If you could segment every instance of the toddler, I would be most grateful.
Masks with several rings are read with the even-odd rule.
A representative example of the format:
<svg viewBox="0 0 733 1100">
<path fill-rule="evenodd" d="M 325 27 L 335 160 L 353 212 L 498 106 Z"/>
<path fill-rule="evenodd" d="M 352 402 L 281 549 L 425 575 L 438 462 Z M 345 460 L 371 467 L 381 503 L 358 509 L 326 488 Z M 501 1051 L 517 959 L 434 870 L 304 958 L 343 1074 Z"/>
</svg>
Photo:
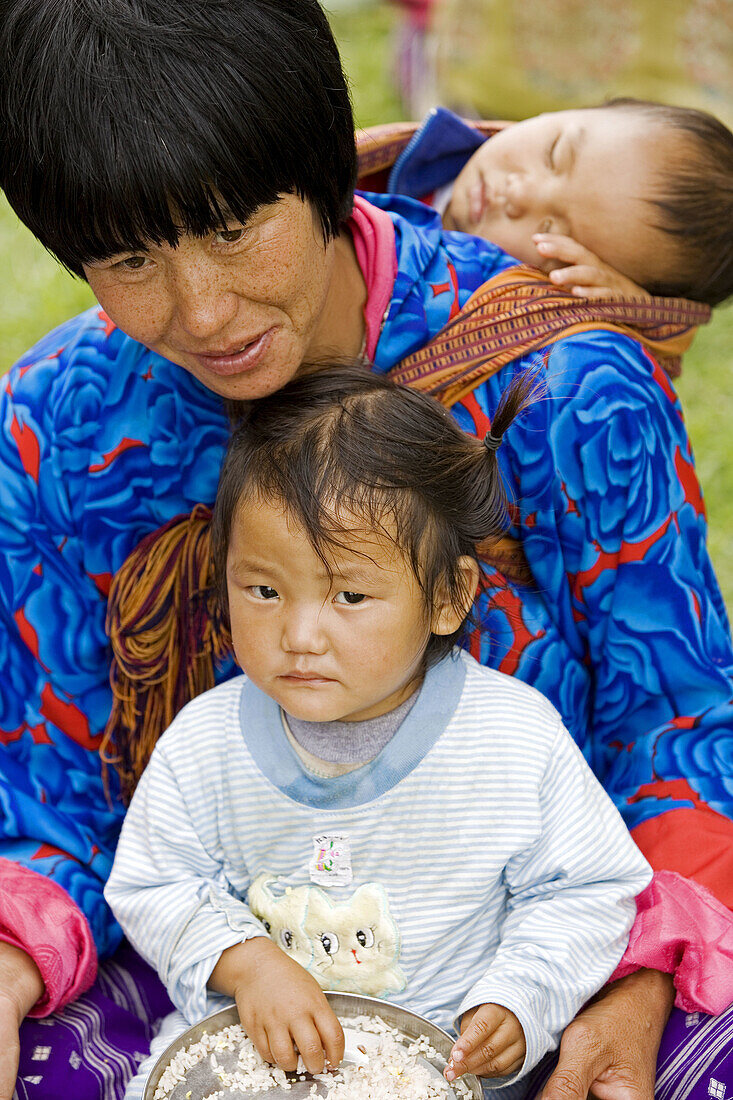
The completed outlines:
<svg viewBox="0 0 733 1100">
<path fill-rule="evenodd" d="M 446 227 L 485 237 L 522 262 L 543 268 L 557 285 L 589 298 L 610 294 L 680 296 L 715 305 L 733 294 L 733 135 L 717 118 L 697 110 L 622 98 L 603 106 L 544 114 L 509 125 L 487 140 L 473 127 L 442 107 L 431 112 L 392 170 L 387 190 L 429 200 L 440 212 Z"/>
<path fill-rule="evenodd" d="M 508 519 L 496 451 L 512 419 L 531 397 L 532 374 L 520 375 L 505 395 L 484 441 L 466 435 L 435 400 L 356 366 L 321 368 L 252 405 L 233 434 L 220 478 L 212 531 L 215 571 L 226 605 L 240 675 L 197 698 L 182 710 L 158 744 L 127 812 L 106 896 L 130 941 L 157 969 L 179 1011 L 179 1030 L 234 998 L 245 1029 L 263 1058 L 293 1071 L 299 1051 L 310 1073 L 341 1062 L 344 1036 L 322 990 L 341 990 L 390 999 L 459 1034 L 445 1076 L 473 1072 L 501 1084 L 528 1072 L 558 1041 L 564 1027 L 614 970 L 625 948 L 638 894 L 651 879 L 650 869 L 553 708 L 533 687 L 483 666 L 454 646 L 466 623 L 480 576 L 477 546 L 502 534 Z"/>
</svg>

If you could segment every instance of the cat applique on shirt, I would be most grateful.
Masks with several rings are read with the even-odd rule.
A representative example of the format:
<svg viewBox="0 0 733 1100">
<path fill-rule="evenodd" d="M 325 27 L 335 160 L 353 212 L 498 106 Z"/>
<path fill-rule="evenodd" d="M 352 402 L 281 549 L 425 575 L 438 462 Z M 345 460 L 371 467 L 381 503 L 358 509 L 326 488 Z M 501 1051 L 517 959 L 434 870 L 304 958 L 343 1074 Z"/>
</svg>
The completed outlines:
<svg viewBox="0 0 733 1100">
<path fill-rule="evenodd" d="M 278 890 L 278 878 L 264 871 L 253 881 L 248 894 L 249 909 L 264 925 L 273 941 L 310 973 L 324 989 L 338 990 L 379 997 L 401 992 L 407 985 L 406 975 L 399 964 L 400 948 L 400 932 L 391 914 L 386 892 L 379 883 L 362 884 L 346 901 L 334 901 L 318 886 L 306 885 Z"/>
</svg>

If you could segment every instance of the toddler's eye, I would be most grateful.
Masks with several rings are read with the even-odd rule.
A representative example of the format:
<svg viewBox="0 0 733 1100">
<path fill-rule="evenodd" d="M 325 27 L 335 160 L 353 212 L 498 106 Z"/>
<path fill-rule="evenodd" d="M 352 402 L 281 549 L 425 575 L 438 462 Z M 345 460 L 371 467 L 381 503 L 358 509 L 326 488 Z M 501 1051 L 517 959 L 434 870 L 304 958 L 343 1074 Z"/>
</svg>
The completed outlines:
<svg viewBox="0 0 733 1100">
<path fill-rule="evenodd" d="M 256 599 L 265 600 L 269 601 L 279 598 L 278 592 L 270 586 L 266 585 L 253 585 L 249 590 Z"/>
<path fill-rule="evenodd" d="M 350 605 L 355 605 L 360 603 L 366 599 L 366 596 L 362 593 L 346 591 L 343 591 L 336 594 L 333 602 Z"/>
<path fill-rule="evenodd" d="M 538 227 L 537 232 L 540 233 L 551 233 L 553 226 L 553 219 L 547 218 L 542 221 Z"/>
</svg>

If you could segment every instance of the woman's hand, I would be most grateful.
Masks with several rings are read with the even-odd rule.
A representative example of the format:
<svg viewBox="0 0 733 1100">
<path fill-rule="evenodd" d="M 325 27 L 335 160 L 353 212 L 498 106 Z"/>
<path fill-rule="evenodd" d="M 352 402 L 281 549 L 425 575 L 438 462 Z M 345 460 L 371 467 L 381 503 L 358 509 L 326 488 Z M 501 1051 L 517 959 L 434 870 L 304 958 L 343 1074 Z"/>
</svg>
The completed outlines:
<svg viewBox="0 0 733 1100">
<path fill-rule="evenodd" d="M 671 976 L 652 970 L 641 970 L 604 988 L 592 1004 L 582 1011 L 566 1029 L 562 1038 L 558 1063 L 541 1095 L 541 1100 L 585 1100 L 590 1091 L 599 1100 L 653 1100 L 657 1056 L 663 1032 L 674 1001 L 674 988 Z"/>
<path fill-rule="evenodd" d="M 321 1073 L 327 1063 L 336 1068 L 345 1054 L 343 1031 L 320 986 L 306 970 L 265 937 L 258 937 L 228 949 L 222 955 L 209 980 L 210 987 L 235 998 L 243 1027 L 263 1059 L 288 1071 L 296 1070 L 299 1051 L 308 1073 Z"/>
<path fill-rule="evenodd" d="M 575 296 L 595 299 L 607 297 L 621 297 L 647 301 L 651 297 L 647 291 L 612 267 L 570 237 L 557 234 L 535 234 L 533 240 L 541 257 L 543 269 L 547 270 L 549 260 L 551 265 L 548 277 L 554 284 L 567 290 Z"/>
<path fill-rule="evenodd" d="M 522 1065 L 526 1052 L 526 1043 L 523 1029 L 516 1015 L 502 1005 L 487 1003 L 465 1013 L 461 1020 L 461 1036 L 453 1047 L 445 1073 L 446 1080 L 451 1081 L 466 1073 L 492 1077 L 508 1076 L 516 1072 Z"/>
<path fill-rule="evenodd" d="M 19 1031 L 22 1021 L 44 993 L 44 984 L 35 962 L 23 950 L 0 941 L 0 1100 L 12 1100 L 16 1084 L 19 1054 Z"/>
</svg>

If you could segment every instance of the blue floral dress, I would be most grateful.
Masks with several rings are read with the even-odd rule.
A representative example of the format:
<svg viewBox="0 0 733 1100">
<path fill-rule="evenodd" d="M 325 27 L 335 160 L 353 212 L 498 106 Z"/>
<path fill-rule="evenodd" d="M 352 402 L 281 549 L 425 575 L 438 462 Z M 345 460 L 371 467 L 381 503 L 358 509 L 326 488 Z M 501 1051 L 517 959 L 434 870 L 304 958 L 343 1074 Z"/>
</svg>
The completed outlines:
<svg viewBox="0 0 733 1100">
<path fill-rule="evenodd" d="M 514 587 L 495 575 L 479 605 L 483 629 L 470 643 L 478 659 L 535 685 L 552 700 L 651 862 L 697 876 L 725 901 L 733 902 L 732 652 L 726 613 L 706 550 L 704 508 L 679 402 L 660 366 L 631 339 L 600 331 L 573 337 L 509 365 L 453 410 L 462 427 L 483 434 L 512 374 L 539 363 L 546 376 L 547 394 L 511 430 L 499 456 L 513 496 L 514 534 L 521 539 L 536 582 L 528 589 Z M 143 536 L 200 501 L 212 503 L 228 430 L 221 401 L 186 372 L 123 335 L 96 307 L 46 336 L 8 373 L 0 406 L 0 777 L 0 854 L 50 876 L 64 887 L 88 917 L 101 958 L 116 948 L 121 934 L 102 897 L 124 810 L 104 797 L 98 747 L 110 706 L 109 651 L 104 624 L 110 578 Z M 375 369 L 385 371 L 431 338 L 481 283 L 513 262 L 491 243 L 442 231 L 437 214 L 409 199 L 367 196 L 391 213 L 395 226 L 399 274 L 375 354 Z"/>
</svg>

